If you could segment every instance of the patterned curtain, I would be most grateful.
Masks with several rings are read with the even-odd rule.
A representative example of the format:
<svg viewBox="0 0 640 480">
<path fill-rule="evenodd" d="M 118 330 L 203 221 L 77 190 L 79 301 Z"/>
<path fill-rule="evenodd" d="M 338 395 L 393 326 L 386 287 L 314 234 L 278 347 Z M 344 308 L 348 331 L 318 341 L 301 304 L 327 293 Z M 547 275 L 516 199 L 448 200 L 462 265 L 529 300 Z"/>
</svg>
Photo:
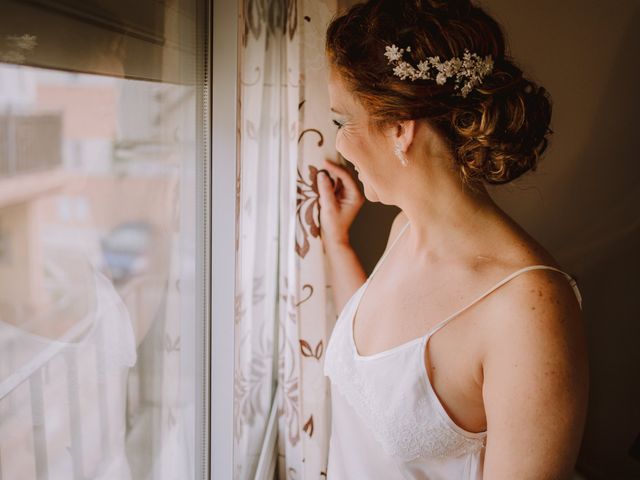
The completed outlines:
<svg viewBox="0 0 640 480">
<path fill-rule="evenodd" d="M 281 261 L 280 244 L 286 241 L 286 213 L 291 209 L 286 202 L 289 165 L 297 158 L 292 138 L 295 133 L 297 114 L 296 110 L 299 87 L 297 83 L 298 39 L 295 29 L 295 13 L 286 1 L 271 2 L 247 0 L 245 4 L 241 75 L 240 197 L 238 281 L 236 296 L 234 394 L 234 479 L 253 479 L 262 449 L 270 410 L 275 394 L 277 373 L 275 369 L 279 296 L 278 274 Z"/>
<path fill-rule="evenodd" d="M 239 276 L 236 301 L 235 434 L 235 478 L 253 478 L 261 449 L 271 406 L 275 401 L 278 424 L 278 478 L 290 480 L 325 477 L 330 423 L 328 383 L 322 372 L 325 345 L 336 318 L 325 274 L 325 259 L 319 234 L 316 174 L 324 157 L 335 158 L 335 134 L 330 125 L 324 49 L 325 28 L 336 8 L 336 0 L 246 0 L 244 7 L 244 28 L 241 70 L 241 160 L 240 183 Z"/>
<path fill-rule="evenodd" d="M 330 397 L 329 384 L 322 372 L 325 347 L 336 318 L 325 270 L 325 258 L 319 233 L 316 174 L 325 157 L 335 159 L 335 132 L 330 123 L 326 60 L 324 54 L 324 40 L 326 27 L 336 7 L 335 1 L 304 0 L 301 4 L 302 20 L 300 24 L 301 49 L 298 154 L 296 165 L 296 181 L 290 184 L 291 196 L 295 187 L 295 244 L 286 246 L 289 266 L 281 280 L 284 301 L 281 310 L 279 365 L 279 382 L 282 387 L 279 402 L 279 479 L 316 479 L 326 477 L 327 454 L 330 431 Z"/>
</svg>

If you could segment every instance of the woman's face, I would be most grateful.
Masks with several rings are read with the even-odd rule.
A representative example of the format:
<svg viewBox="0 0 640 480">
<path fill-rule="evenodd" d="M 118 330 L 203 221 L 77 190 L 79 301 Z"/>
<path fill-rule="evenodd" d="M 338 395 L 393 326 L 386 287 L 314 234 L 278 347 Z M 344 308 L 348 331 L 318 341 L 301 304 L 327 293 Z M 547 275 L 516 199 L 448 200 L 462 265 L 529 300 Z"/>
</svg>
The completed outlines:
<svg viewBox="0 0 640 480">
<path fill-rule="evenodd" d="M 369 117 L 364 108 L 347 89 L 340 76 L 334 69 L 330 69 L 328 86 L 330 102 L 334 123 L 338 129 L 336 137 L 336 149 L 346 160 L 353 164 L 364 187 L 364 196 L 371 201 L 382 201 L 386 196 L 385 187 L 388 183 L 388 179 L 400 165 L 399 161 L 393 156 L 393 151 L 390 147 L 390 139 L 381 134 L 368 129 Z"/>
</svg>

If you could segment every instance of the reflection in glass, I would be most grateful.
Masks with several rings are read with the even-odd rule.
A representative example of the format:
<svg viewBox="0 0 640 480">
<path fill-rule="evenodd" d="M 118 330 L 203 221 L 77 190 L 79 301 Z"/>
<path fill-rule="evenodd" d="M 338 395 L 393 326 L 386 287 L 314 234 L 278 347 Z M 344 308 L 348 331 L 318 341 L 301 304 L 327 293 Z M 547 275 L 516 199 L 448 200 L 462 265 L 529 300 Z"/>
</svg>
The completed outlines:
<svg viewBox="0 0 640 480">
<path fill-rule="evenodd" d="M 113 13 L 98 11 L 97 2 L 33 2 L 29 5 L 8 1 L 0 27 L 0 133 L 0 478 L 13 479 L 193 479 L 194 440 L 195 244 L 196 89 L 194 85 L 195 45 L 194 5 L 185 2 L 139 3 L 134 14 L 148 13 L 147 37 L 132 34 L 135 15 L 126 18 L 125 2 L 112 2 Z M 128 65 L 143 57 L 145 62 L 129 69 Z"/>
</svg>

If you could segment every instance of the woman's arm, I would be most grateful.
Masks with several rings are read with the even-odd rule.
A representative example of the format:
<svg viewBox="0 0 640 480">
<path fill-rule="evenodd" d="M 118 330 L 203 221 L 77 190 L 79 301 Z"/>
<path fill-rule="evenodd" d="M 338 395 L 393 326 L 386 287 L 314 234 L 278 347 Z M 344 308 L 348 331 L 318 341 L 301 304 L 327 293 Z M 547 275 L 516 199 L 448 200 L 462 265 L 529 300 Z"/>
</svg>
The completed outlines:
<svg viewBox="0 0 640 480">
<path fill-rule="evenodd" d="M 341 311 L 348 300 L 353 294 L 366 280 L 366 274 L 355 252 L 348 242 L 343 243 L 325 243 L 325 250 L 329 264 L 329 278 L 332 288 L 334 304 L 337 312 Z"/>
<path fill-rule="evenodd" d="M 355 252 L 348 242 L 346 243 L 325 243 L 325 248 L 330 266 L 330 278 L 333 289 L 334 300 L 336 307 L 336 311 L 340 312 L 348 300 L 353 294 L 366 280 L 366 274 Z M 399 233 L 400 229 L 405 225 L 408 220 L 404 212 L 400 211 L 396 216 L 391 226 L 385 250 L 385 252 Z"/>
<path fill-rule="evenodd" d="M 488 433 L 483 476 L 487 480 L 566 480 L 570 478 L 576 461 L 582 437 L 586 414 L 588 391 L 588 366 L 586 340 L 582 316 L 573 292 L 566 280 L 558 273 L 546 271 L 535 271 L 512 280 L 499 312 L 489 320 L 483 363 L 483 391 Z"/>
</svg>

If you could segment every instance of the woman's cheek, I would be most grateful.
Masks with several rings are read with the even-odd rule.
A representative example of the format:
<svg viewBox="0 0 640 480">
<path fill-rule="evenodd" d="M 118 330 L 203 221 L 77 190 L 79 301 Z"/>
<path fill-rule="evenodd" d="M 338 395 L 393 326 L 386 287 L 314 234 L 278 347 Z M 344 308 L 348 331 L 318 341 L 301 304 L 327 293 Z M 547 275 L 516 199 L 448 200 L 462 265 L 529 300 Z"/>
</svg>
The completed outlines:
<svg viewBox="0 0 640 480">
<path fill-rule="evenodd" d="M 343 150 L 343 144 L 344 142 L 342 133 L 340 130 L 336 133 L 335 146 L 336 150 L 344 157 L 346 158 L 345 154 Z"/>
</svg>

